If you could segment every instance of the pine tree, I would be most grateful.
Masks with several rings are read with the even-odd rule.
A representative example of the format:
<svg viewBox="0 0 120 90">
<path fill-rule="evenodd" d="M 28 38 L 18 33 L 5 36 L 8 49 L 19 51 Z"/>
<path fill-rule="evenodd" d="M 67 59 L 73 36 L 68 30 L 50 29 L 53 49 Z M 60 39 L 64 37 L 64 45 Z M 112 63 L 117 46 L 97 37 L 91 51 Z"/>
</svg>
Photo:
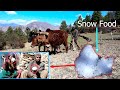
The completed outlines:
<svg viewBox="0 0 120 90">
<path fill-rule="evenodd" d="M 104 16 L 103 20 L 107 22 L 113 21 L 115 18 L 115 12 L 114 11 L 110 11 L 107 13 L 108 14 Z"/>
<path fill-rule="evenodd" d="M 14 30 L 14 31 L 17 36 L 20 40 L 22 42 L 26 42 L 27 40 L 27 38 L 25 34 L 20 27 L 19 27 Z"/>
<path fill-rule="evenodd" d="M 7 31 L 5 33 L 5 40 L 8 41 L 12 40 L 12 36 L 14 33 L 13 29 L 10 25 L 10 27 L 8 27 Z"/>
<path fill-rule="evenodd" d="M 86 18 L 83 20 L 86 22 L 90 22 L 91 20 L 91 16 L 90 15 L 86 15 Z"/>
<path fill-rule="evenodd" d="M 30 28 L 28 27 L 26 27 L 25 32 L 27 36 L 28 39 L 28 37 L 30 32 Z"/>
<path fill-rule="evenodd" d="M 6 34 L 11 35 L 13 32 L 13 28 L 10 26 L 9 26 L 6 32 Z"/>
<path fill-rule="evenodd" d="M 98 25 L 99 23 L 99 21 L 103 19 L 102 18 L 101 11 L 94 11 L 92 15 L 92 20 L 91 18 L 92 22 L 97 22 Z"/>
<path fill-rule="evenodd" d="M 16 28 L 14 31 L 20 38 L 20 36 L 24 36 L 24 33 L 20 27 Z"/>
<path fill-rule="evenodd" d="M 120 25 L 120 11 L 116 11 L 115 14 L 115 18 L 117 22 L 117 25 Z"/>
<path fill-rule="evenodd" d="M 4 50 L 3 49 L 6 44 L 5 38 L 5 34 L 1 29 L 0 31 L 0 50 Z"/>
<path fill-rule="evenodd" d="M 66 21 L 62 21 L 60 26 L 60 30 L 67 30 L 67 26 Z"/>
</svg>

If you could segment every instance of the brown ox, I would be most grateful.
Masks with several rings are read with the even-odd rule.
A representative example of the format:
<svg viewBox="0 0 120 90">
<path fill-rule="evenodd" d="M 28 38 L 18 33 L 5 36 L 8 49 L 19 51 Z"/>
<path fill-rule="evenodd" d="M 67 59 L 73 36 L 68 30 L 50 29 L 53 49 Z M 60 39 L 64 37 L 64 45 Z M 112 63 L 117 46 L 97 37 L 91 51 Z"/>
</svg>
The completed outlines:
<svg viewBox="0 0 120 90">
<path fill-rule="evenodd" d="M 42 45 L 43 46 L 44 46 L 44 52 L 46 48 L 45 47 L 46 47 L 46 43 L 38 42 L 39 37 L 39 33 L 31 31 L 29 34 L 28 41 L 29 43 L 32 42 L 31 46 L 33 49 L 34 46 L 38 46 L 39 52 Z M 43 36 L 44 36 L 44 35 L 43 34 Z"/>
<path fill-rule="evenodd" d="M 45 35 L 41 34 L 41 36 L 38 35 L 32 39 L 31 47 L 38 46 L 40 52 L 40 48 L 41 46 L 44 46 L 44 51 L 48 51 L 48 45 L 49 45 L 49 42 L 45 39 Z M 46 50 L 46 47 L 47 47 L 47 50 Z M 42 41 L 42 40 L 44 40 Z M 43 41 L 44 41 L 44 42 Z"/>
<path fill-rule="evenodd" d="M 62 43 L 65 47 L 66 51 L 67 54 L 68 50 L 68 45 L 67 41 L 68 37 L 68 33 L 66 31 L 62 30 L 53 30 L 47 29 L 46 32 L 41 32 L 38 36 L 37 35 L 35 39 L 37 40 L 33 40 L 36 42 L 32 42 L 33 47 L 34 46 L 37 45 L 38 41 L 40 43 L 38 44 L 45 45 L 50 44 L 53 49 L 54 47 L 54 51 L 56 54 L 56 50 Z"/>
</svg>

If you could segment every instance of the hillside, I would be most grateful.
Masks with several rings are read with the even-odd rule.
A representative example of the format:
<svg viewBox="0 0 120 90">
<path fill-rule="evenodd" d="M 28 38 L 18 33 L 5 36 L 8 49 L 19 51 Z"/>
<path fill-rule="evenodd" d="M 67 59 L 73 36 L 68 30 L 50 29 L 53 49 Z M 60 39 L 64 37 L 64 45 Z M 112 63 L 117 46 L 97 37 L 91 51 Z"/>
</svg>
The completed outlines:
<svg viewBox="0 0 120 90">
<path fill-rule="evenodd" d="M 8 31 L 7 30 L 10 25 L 13 29 L 20 27 L 24 32 L 26 28 L 26 27 L 30 27 L 28 28 L 33 29 L 37 28 L 39 31 L 39 29 L 43 31 L 44 31 L 48 28 L 55 30 L 60 28 L 58 27 L 60 26 L 56 26 L 46 22 L 42 22 L 34 21 L 36 22 L 32 22 L 26 25 L 20 25 L 13 23 L 8 24 L 4 24 L 0 23 L 0 30 L 4 31 Z"/>
</svg>

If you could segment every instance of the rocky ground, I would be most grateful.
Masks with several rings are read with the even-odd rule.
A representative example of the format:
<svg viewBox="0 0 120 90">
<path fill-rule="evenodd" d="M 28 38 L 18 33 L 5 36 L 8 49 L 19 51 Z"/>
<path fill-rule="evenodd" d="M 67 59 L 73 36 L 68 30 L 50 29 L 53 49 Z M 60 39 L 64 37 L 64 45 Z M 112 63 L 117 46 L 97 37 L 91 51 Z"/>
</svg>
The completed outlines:
<svg viewBox="0 0 120 90">
<path fill-rule="evenodd" d="M 65 67 L 61 67 L 51 68 L 50 71 L 50 75 L 51 79 L 66 79 L 64 78 L 71 79 L 76 79 L 77 77 L 77 73 L 75 72 L 75 68 L 76 67 L 72 66 L 67 67 L 69 66 Z M 60 53 L 56 55 L 51 55 L 50 63 L 51 62 L 50 64 L 53 65 L 61 65 L 70 64 L 74 64 L 75 58 L 79 55 L 79 51 L 70 51 L 67 53 Z"/>
</svg>

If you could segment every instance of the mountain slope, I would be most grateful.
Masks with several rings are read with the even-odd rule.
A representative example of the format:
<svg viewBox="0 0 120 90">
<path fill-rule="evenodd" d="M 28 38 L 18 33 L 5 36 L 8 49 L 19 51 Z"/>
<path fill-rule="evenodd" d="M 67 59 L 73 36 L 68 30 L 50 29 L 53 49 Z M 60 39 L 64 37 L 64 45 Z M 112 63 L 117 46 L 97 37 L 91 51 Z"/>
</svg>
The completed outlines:
<svg viewBox="0 0 120 90">
<path fill-rule="evenodd" d="M 32 22 L 26 25 L 19 25 L 14 23 L 6 24 L 0 24 L 0 30 L 5 31 L 7 30 L 9 26 L 13 27 L 13 29 L 20 27 L 24 32 L 27 26 L 28 27 L 31 29 L 31 30 L 37 28 L 39 30 L 45 31 L 48 27 L 49 28 L 53 30 L 58 30 L 59 28 L 59 26 L 55 26 L 46 22 Z"/>
<path fill-rule="evenodd" d="M 33 22 L 26 25 L 26 27 L 28 27 L 32 29 L 35 28 L 39 29 L 43 31 L 44 31 L 48 28 L 55 30 L 55 29 L 59 29 L 59 26 L 55 26 L 50 24 L 46 22 Z"/>
</svg>

